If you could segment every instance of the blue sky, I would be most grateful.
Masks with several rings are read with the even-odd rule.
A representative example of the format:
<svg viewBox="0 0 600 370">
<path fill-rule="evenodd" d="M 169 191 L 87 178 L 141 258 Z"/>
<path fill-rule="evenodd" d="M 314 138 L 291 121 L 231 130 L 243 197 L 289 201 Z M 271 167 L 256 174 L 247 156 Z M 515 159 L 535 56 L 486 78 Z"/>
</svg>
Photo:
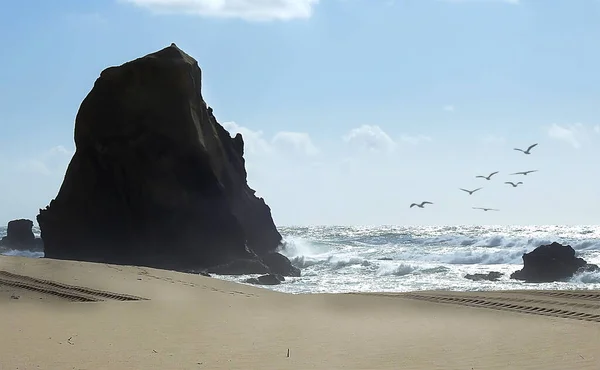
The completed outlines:
<svg viewBox="0 0 600 370">
<path fill-rule="evenodd" d="M 600 224 L 600 173 L 596 163 L 600 156 L 600 47 L 600 1 L 528 0 L 237 0 L 63 0 L 59 2 L 25 0 L 0 2 L 0 41 L 4 50 L 0 65 L 0 224 L 17 217 L 33 218 L 56 195 L 74 148 L 73 133 L 74 119 L 80 104 L 103 69 L 161 49 L 173 42 L 198 60 L 203 72 L 203 95 L 221 123 L 233 133 L 245 134 L 250 185 L 267 201 L 278 224 Z M 410 203 L 425 200 L 436 203 L 427 209 L 408 209 Z M 512 149 L 539 143 L 528 157 Z M 540 171 L 521 178 L 508 173 L 532 169 Z M 490 182 L 473 176 L 500 171 Z M 485 188 L 471 196 L 457 189 L 481 187 Z M 473 211 L 472 206 L 499 208 L 500 212 Z M 525 183 L 514 189 L 503 183 L 518 179 Z"/>
</svg>

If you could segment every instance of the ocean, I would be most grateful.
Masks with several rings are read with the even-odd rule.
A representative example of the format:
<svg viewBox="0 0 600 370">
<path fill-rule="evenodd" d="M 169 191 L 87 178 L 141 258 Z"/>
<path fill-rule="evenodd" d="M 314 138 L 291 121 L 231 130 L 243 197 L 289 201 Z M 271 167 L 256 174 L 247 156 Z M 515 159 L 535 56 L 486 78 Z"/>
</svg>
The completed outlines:
<svg viewBox="0 0 600 370">
<path fill-rule="evenodd" d="M 509 275 L 522 267 L 522 254 L 531 251 L 537 246 L 555 241 L 572 246 L 580 257 L 591 263 L 600 264 L 600 226 L 384 226 L 370 227 L 317 226 L 313 227 L 278 227 L 288 246 L 283 253 L 291 259 L 292 263 L 302 269 L 302 276 L 297 278 L 287 278 L 283 284 L 266 288 L 288 293 L 393 292 L 400 292 L 424 290 L 448 290 L 461 291 L 527 289 L 600 289 L 600 273 L 586 273 L 573 277 L 570 281 L 538 284 L 526 283 L 509 279 Z M 467 273 L 486 273 L 490 271 L 498 271 L 506 274 L 496 282 L 484 281 L 473 281 L 463 278 Z M 19 255 L 35 258 L 42 257 L 44 253 L 15 251 L 4 249 L 0 253 L 7 255 Z M 226 280 L 241 282 L 250 276 L 214 276 Z M 0 228 L 0 236 L 5 236 L 6 228 Z M 39 237 L 39 230 L 34 227 L 34 231 Z"/>
</svg>

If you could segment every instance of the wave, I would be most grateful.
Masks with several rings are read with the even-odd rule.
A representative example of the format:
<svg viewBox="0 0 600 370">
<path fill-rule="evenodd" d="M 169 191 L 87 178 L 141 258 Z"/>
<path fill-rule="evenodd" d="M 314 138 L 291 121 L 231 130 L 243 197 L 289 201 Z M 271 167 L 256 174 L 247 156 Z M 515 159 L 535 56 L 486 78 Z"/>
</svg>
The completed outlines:
<svg viewBox="0 0 600 370">
<path fill-rule="evenodd" d="M 33 258 L 43 258 L 44 256 L 44 252 L 29 250 L 25 250 L 5 249 L 0 249 L 0 255 L 11 256 L 15 256 Z"/>
<path fill-rule="evenodd" d="M 330 234 L 324 234 L 319 238 L 309 240 L 297 235 L 285 235 L 286 249 L 281 252 L 289 257 L 293 264 L 301 268 L 333 269 L 337 270 L 352 266 L 374 266 L 380 269 L 380 274 L 387 274 L 386 269 L 390 268 L 400 275 L 409 270 L 408 266 L 428 264 L 430 268 L 448 265 L 522 265 L 522 255 L 541 245 L 549 244 L 555 241 L 572 246 L 580 256 L 593 263 L 600 263 L 600 238 L 584 239 L 583 232 L 576 237 L 570 236 L 551 236 L 535 237 L 524 235 L 502 235 L 498 234 L 476 235 L 450 234 L 429 236 L 404 233 L 380 233 L 373 239 L 362 233 L 352 236 L 347 233 L 341 239 L 339 231 L 334 238 L 330 238 Z M 391 260 L 396 262 L 396 267 L 387 267 L 381 260 Z M 414 268 L 409 272 L 417 272 L 420 268 Z"/>
</svg>

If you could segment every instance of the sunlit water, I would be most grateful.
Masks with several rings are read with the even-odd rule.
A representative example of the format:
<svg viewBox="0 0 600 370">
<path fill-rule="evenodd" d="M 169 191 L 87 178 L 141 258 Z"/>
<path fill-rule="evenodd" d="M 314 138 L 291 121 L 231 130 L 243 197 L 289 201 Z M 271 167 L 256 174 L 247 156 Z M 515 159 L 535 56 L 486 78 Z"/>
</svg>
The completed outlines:
<svg viewBox="0 0 600 370">
<path fill-rule="evenodd" d="M 537 246 L 555 241 L 573 246 L 579 256 L 592 263 L 600 264 L 600 226 L 471 226 L 405 227 L 384 226 L 380 227 L 281 227 L 280 230 L 289 247 L 284 252 L 294 264 L 302 269 L 302 276 L 298 278 L 287 278 L 283 284 L 267 288 L 289 293 L 403 291 L 426 290 L 463 290 L 546 289 L 600 289 L 600 273 L 587 273 L 576 276 L 567 282 L 536 284 L 524 283 L 509 279 L 509 274 L 522 267 L 522 254 L 531 251 Z M 466 273 L 485 273 L 489 271 L 499 271 L 505 274 L 498 282 L 479 281 L 475 282 L 464 278 Z M 43 253 L 19 252 L 0 249 L 1 254 L 24 255 L 31 257 L 42 257 Z M 240 282 L 249 276 L 218 276 L 223 279 Z M 0 235 L 4 235 L 5 229 L 0 229 Z"/>
</svg>

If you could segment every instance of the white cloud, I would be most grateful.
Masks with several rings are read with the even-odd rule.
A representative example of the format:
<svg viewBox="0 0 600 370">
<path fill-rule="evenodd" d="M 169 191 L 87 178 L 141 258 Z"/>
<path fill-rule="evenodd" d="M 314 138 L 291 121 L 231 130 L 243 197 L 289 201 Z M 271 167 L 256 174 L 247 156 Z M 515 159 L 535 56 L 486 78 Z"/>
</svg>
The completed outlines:
<svg viewBox="0 0 600 370">
<path fill-rule="evenodd" d="M 50 149 L 38 157 L 25 160 L 20 162 L 17 166 L 19 170 L 26 172 L 48 176 L 55 174 L 64 173 L 64 172 L 69 161 L 74 152 L 65 148 L 64 146 L 60 145 Z"/>
<path fill-rule="evenodd" d="M 229 132 L 232 137 L 241 132 L 244 142 L 244 152 L 252 156 L 261 155 L 272 155 L 278 153 L 284 153 L 292 151 L 306 155 L 311 156 L 318 154 L 319 150 L 313 143 L 308 133 L 283 131 L 276 133 L 271 140 L 266 139 L 262 131 L 255 131 L 246 127 L 241 126 L 234 122 L 226 122 L 221 125 Z"/>
<path fill-rule="evenodd" d="M 260 154 L 269 153 L 273 151 L 268 141 L 264 139 L 262 131 L 254 131 L 245 127 L 241 126 L 234 122 L 225 122 L 221 124 L 230 134 L 233 138 L 237 133 L 241 133 L 244 141 L 244 153 L 255 154 Z"/>
<path fill-rule="evenodd" d="M 454 105 L 448 104 L 443 107 L 443 110 L 450 112 L 454 112 L 455 110 L 455 109 Z"/>
<path fill-rule="evenodd" d="M 393 152 L 396 147 L 395 141 L 385 132 L 378 126 L 374 125 L 363 125 L 349 131 L 342 139 L 349 144 L 356 145 L 362 149 L 373 151 Z"/>
<path fill-rule="evenodd" d="M 273 137 L 272 142 L 275 145 L 280 146 L 291 147 L 295 150 L 304 154 L 311 156 L 315 155 L 319 153 L 319 151 L 313 143 L 310 137 L 307 133 L 293 132 L 282 131 L 278 133 Z"/>
<path fill-rule="evenodd" d="M 563 126 L 557 124 L 553 124 L 549 127 L 548 132 L 549 137 L 554 139 L 563 141 L 570 144 L 575 148 L 580 148 L 583 141 L 586 141 L 589 137 L 589 129 L 584 125 L 580 123 L 576 123 Z"/>
<path fill-rule="evenodd" d="M 595 127 L 594 125 L 594 131 L 595 133 L 600 134 L 600 125 L 596 125 Z"/>
<path fill-rule="evenodd" d="M 288 20 L 295 19 L 305 19 L 311 17 L 315 6 L 319 3 L 319 0 L 119 0 L 126 2 L 145 8 L 157 13 L 172 13 L 189 14 L 209 17 L 226 18 L 238 18 L 253 21 Z"/>
</svg>

